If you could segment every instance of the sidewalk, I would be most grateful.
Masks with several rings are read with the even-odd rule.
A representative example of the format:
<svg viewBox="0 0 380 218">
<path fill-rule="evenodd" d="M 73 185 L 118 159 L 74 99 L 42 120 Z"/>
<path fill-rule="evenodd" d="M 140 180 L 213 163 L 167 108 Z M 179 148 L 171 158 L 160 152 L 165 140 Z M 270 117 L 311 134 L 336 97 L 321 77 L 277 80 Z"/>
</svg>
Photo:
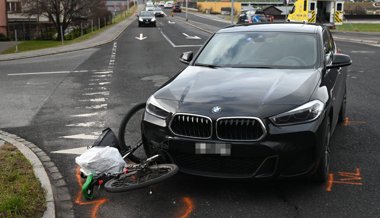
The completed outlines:
<svg viewBox="0 0 380 218">
<path fill-rule="evenodd" d="M 35 57 L 43 56 L 61 53 L 69 52 L 86 49 L 106 44 L 113 41 L 118 38 L 123 31 L 133 22 L 135 21 L 136 17 L 132 15 L 128 19 L 124 20 L 119 23 L 112 26 L 108 29 L 88 40 L 69 45 L 66 45 L 52 48 L 23 52 L 11 54 L 0 55 L 0 61 L 5 61 L 19 59 Z M 137 11 L 142 10 L 144 6 L 142 5 L 138 5 Z"/>
</svg>

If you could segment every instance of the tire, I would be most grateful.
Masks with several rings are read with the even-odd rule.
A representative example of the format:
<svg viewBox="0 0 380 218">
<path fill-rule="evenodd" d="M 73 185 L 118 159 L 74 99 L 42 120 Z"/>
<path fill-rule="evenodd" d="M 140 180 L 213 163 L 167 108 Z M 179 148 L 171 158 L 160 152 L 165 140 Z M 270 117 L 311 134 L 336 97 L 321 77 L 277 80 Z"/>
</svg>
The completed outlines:
<svg viewBox="0 0 380 218">
<path fill-rule="evenodd" d="M 322 152 L 320 160 L 317 168 L 312 178 L 313 181 L 323 183 L 327 181 L 330 169 L 330 148 L 331 130 L 331 126 L 329 117 L 326 117 L 327 121 L 324 132 L 323 136 L 321 152 Z"/>
<path fill-rule="evenodd" d="M 119 128 L 118 136 L 120 145 L 123 149 L 122 155 L 125 155 L 126 151 L 137 146 L 138 144 L 142 143 L 141 126 L 142 119 L 145 111 L 145 103 L 141 103 L 136 105 L 131 109 L 128 112 L 123 118 Z M 134 153 L 129 155 L 127 158 L 136 163 L 140 163 L 140 160 L 148 158 L 147 157 L 143 146 L 139 147 Z"/>
<path fill-rule="evenodd" d="M 167 179 L 174 175 L 178 172 L 178 166 L 174 164 L 159 164 L 157 165 L 153 165 L 149 167 L 148 171 L 136 171 L 126 174 L 122 175 L 118 178 L 114 178 L 105 183 L 104 187 L 106 191 L 111 192 L 122 192 L 141 188 L 155 184 Z"/>
<path fill-rule="evenodd" d="M 345 90 L 342 102 L 340 111 L 338 117 L 338 123 L 343 123 L 346 117 L 346 109 L 347 97 L 346 92 L 347 94 L 347 90 L 345 87 Z"/>
</svg>

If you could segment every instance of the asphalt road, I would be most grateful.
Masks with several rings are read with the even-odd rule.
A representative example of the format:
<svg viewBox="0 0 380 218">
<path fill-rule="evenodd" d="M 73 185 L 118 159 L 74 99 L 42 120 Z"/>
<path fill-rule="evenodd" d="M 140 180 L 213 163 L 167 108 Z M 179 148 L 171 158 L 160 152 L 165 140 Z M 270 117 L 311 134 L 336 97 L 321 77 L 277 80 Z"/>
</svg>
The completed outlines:
<svg viewBox="0 0 380 218">
<path fill-rule="evenodd" d="M 186 67 L 177 60 L 181 52 L 191 50 L 196 52 L 210 35 L 185 24 L 179 19 L 166 17 L 158 19 L 158 28 L 149 27 L 137 28 L 137 21 L 131 26 L 113 43 L 97 48 L 64 54 L 45 57 L 5 62 L 0 62 L 0 128 L 19 135 L 40 146 L 54 161 L 67 182 L 73 202 L 80 190 L 76 177 L 75 154 L 68 154 L 67 149 L 82 148 L 91 144 L 104 127 L 108 126 L 117 131 L 121 117 L 135 104 L 144 101 L 165 81 Z M 380 213 L 379 201 L 380 173 L 379 161 L 380 149 L 378 145 L 379 139 L 380 103 L 379 98 L 380 76 L 377 71 L 380 66 L 378 61 L 380 47 L 338 41 L 338 46 L 352 58 L 354 64 L 349 68 L 347 114 L 349 118 L 345 124 L 337 128 L 332 139 L 332 179 L 328 185 L 320 185 L 302 181 L 273 181 L 229 180 L 211 179 L 179 174 L 160 184 L 144 189 L 123 193 L 112 194 L 102 191 L 95 197 L 106 200 L 91 204 L 74 204 L 75 217 L 90 217 L 95 213 L 96 217 L 283 217 L 335 217 L 379 217 Z M 197 17 L 198 21 L 210 25 L 223 25 Z"/>
</svg>

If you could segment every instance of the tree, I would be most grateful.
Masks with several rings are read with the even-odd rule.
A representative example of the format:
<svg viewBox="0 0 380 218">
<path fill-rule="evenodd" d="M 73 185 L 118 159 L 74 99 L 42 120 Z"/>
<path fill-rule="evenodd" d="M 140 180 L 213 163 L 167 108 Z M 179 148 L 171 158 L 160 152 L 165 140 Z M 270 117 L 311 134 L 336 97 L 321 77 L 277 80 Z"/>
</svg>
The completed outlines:
<svg viewBox="0 0 380 218">
<path fill-rule="evenodd" d="M 23 0 L 23 12 L 29 15 L 46 16 L 54 25 L 56 29 L 58 35 L 57 39 L 59 40 L 61 37 L 61 26 L 63 34 L 67 28 L 71 23 L 74 20 L 78 18 L 84 18 L 93 17 L 99 8 L 100 7 L 105 7 L 104 0 Z"/>
</svg>

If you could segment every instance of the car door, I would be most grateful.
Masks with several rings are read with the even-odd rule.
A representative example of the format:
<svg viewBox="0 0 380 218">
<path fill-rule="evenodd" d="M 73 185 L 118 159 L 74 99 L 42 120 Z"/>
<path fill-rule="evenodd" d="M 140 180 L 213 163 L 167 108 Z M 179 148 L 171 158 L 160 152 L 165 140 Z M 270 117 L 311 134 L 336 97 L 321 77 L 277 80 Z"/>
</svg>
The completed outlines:
<svg viewBox="0 0 380 218">
<path fill-rule="evenodd" d="M 329 91 L 331 102 L 333 109 L 333 114 L 331 126 L 333 127 L 332 132 L 337 124 L 338 118 L 340 108 L 343 97 L 342 96 L 342 88 L 343 90 L 342 83 L 342 68 L 332 68 L 330 69 L 326 69 L 324 75 L 324 83 L 327 87 Z M 331 64 L 333 60 L 333 57 L 336 51 L 335 44 L 332 37 L 330 32 L 328 30 L 324 30 L 323 35 L 324 54 L 325 62 L 325 67 Z"/>
</svg>

